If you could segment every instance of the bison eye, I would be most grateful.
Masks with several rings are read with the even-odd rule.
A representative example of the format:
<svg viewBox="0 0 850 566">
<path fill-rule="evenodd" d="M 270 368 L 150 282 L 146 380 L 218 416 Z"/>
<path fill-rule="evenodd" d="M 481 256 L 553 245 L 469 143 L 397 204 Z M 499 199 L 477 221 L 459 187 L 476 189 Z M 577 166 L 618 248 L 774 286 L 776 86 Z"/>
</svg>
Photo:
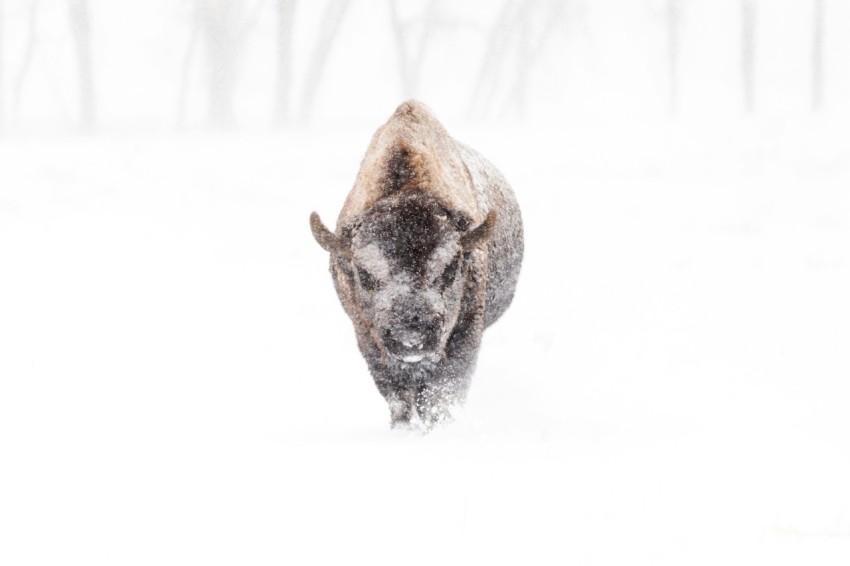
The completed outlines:
<svg viewBox="0 0 850 566">
<path fill-rule="evenodd" d="M 362 288 L 367 291 L 373 291 L 377 289 L 378 283 L 376 279 L 365 270 L 361 267 L 357 267 L 357 272 L 359 281 Z"/>
<path fill-rule="evenodd" d="M 342 258 L 337 258 L 337 265 L 347 278 L 353 278 L 353 272 L 352 272 L 350 260 Z"/>
<path fill-rule="evenodd" d="M 451 286 L 454 281 L 457 272 L 458 266 L 458 258 L 455 258 L 446 268 L 443 273 L 441 278 L 442 280 L 442 289 L 444 290 Z"/>
</svg>

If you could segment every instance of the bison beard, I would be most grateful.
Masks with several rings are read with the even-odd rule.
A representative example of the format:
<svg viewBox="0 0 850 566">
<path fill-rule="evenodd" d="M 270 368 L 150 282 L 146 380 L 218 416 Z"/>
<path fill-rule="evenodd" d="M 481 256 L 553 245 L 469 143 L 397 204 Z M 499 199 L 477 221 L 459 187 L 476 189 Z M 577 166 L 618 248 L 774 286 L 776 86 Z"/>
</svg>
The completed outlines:
<svg viewBox="0 0 850 566">
<path fill-rule="evenodd" d="M 342 305 L 353 322 L 359 345 L 379 391 L 389 403 L 392 425 L 420 424 L 427 428 L 450 418 L 452 409 L 464 403 L 484 329 L 505 311 L 513 296 L 523 253 L 522 222 L 511 188 L 495 168 L 471 150 L 452 140 L 425 106 L 412 100 L 401 105 L 374 137 L 338 220 L 336 233 L 329 231 L 314 212 L 309 220 L 316 241 L 331 254 L 331 274 Z"/>
</svg>

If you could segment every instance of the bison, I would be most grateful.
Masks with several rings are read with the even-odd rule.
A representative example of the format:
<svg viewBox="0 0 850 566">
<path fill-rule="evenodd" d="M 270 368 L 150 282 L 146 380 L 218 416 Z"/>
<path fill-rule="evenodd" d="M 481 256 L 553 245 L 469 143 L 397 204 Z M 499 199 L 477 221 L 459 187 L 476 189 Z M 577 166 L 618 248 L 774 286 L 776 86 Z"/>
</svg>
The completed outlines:
<svg viewBox="0 0 850 566">
<path fill-rule="evenodd" d="M 355 328 L 358 344 L 377 386 L 389 405 L 392 426 L 413 425 L 428 428 L 451 418 L 453 409 L 464 402 L 484 329 L 497 320 L 509 306 L 513 298 L 523 255 L 523 229 L 520 211 L 512 190 L 498 170 L 473 150 L 453 139 L 426 106 L 414 100 L 402 103 L 384 125 L 374 134 L 356 179 L 337 220 L 335 233 L 327 229 L 314 211 L 310 218 L 312 233 L 319 245 L 330 253 L 330 270 L 336 291 Z"/>
</svg>

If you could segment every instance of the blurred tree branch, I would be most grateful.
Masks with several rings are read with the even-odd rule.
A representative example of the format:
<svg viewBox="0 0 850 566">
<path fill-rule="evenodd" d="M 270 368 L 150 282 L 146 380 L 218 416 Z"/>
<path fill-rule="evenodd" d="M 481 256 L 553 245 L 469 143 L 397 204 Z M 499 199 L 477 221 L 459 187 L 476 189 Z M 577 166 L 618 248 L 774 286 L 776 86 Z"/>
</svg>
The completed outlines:
<svg viewBox="0 0 850 566">
<path fill-rule="evenodd" d="M 484 57 L 469 105 L 470 115 L 484 116 L 488 113 L 504 83 L 509 80 L 504 77 L 506 68 L 511 60 L 515 66 L 513 78 L 508 89 L 503 110 L 514 109 L 520 116 L 525 113 L 527 102 L 527 92 L 533 68 L 540 58 L 555 29 L 565 26 L 566 15 L 564 2 L 560 0 L 537 0 L 526 2 L 519 0 L 506 0 L 490 31 Z"/>
<path fill-rule="evenodd" d="M 436 16 L 437 0 L 431 0 L 426 7 L 423 16 L 411 22 L 403 22 L 399 14 L 398 0 L 388 0 L 390 17 L 398 56 L 399 75 L 401 79 L 402 92 L 405 99 L 411 98 L 417 95 L 423 60 L 427 45 L 439 22 Z M 419 33 L 418 44 L 415 50 L 410 45 L 416 37 L 412 29 L 414 24 L 420 24 L 422 28 Z"/>
<path fill-rule="evenodd" d="M 667 32 L 668 54 L 669 76 L 669 101 L 671 113 L 676 113 L 678 102 L 678 81 L 680 41 L 681 5 L 680 0 L 668 0 L 667 7 Z"/>
<path fill-rule="evenodd" d="M 89 132 L 94 128 L 95 120 L 95 96 L 93 80 L 91 40 L 89 5 L 87 0 L 69 0 L 68 4 L 72 31 L 75 41 L 78 70 L 78 80 L 80 113 L 79 117 L 80 121 L 79 125 L 82 131 Z"/>
<path fill-rule="evenodd" d="M 193 22 L 188 43 L 184 55 L 182 63 L 179 83 L 177 116 L 176 125 L 178 129 L 182 129 L 185 125 L 186 103 L 187 93 L 191 71 L 192 62 L 196 48 L 199 27 L 197 24 L 197 11 L 201 8 L 196 4 L 194 8 Z"/>
<path fill-rule="evenodd" d="M 349 0 L 329 0 L 326 6 L 319 33 L 314 46 L 310 64 L 307 71 L 300 101 L 300 107 L 298 115 L 298 124 L 303 125 L 308 124 L 312 117 L 315 102 L 325 68 L 332 46 L 341 26 L 345 14 L 350 3 Z"/>
<path fill-rule="evenodd" d="M 13 87 L 13 111 L 16 123 L 19 119 L 20 115 L 20 106 L 22 98 L 22 94 L 27 75 L 31 66 L 33 55 L 37 41 L 37 30 L 36 26 L 38 17 L 39 0 L 32 0 L 29 8 L 27 41 L 23 57 Z"/>
<path fill-rule="evenodd" d="M 756 7 L 755 0 L 741 0 L 742 18 L 742 72 L 744 103 L 744 108 L 746 112 L 750 113 L 754 110 L 755 102 L 754 82 L 755 64 L 755 50 L 756 40 L 755 36 L 756 20 Z"/>
<path fill-rule="evenodd" d="M 4 49 L 5 35 L 5 11 L 4 0 L 0 0 L 0 134 L 5 130 L 5 77 L 4 73 L 5 69 L 5 53 Z"/>
<path fill-rule="evenodd" d="M 274 123 L 275 127 L 282 128 L 289 124 L 292 87 L 292 45 L 296 0 L 276 0 L 277 16 L 276 44 L 277 48 L 277 66 L 275 84 Z"/>
<path fill-rule="evenodd" d="M 240 62 L 245 41 L 256 23 L 263 6 L 263 0 L 258 0 L 250 5 L 238 0 L 195 0 L 192 27 L 182 66 L 178 102 L 177 126 L 182 127 L 185 121 L 185 109 L 189 80 L 198 36 L 204 40 L 207 67 L 208 121 L 213 128 L 227 129 L 235 124 L 235 104 Z"/>
<path fill-rule="evenodd" d="M 822 105 L 824 76 L 823 75 L 823 51 L 824 29 L 824 4 L 823 0 L 814 0 L 813 28 L 812 51 L 812 83 L 811 87 L 812 107 L 813 111 L 819 111 Z"/>
<path fill-rule="evenodd" d="M 528 86 L 531 80 L 530 73 L 534 66 L 539 60 L 551 35 L 564 20 L 564 4 L 558 0 L 551 0 L 543 5 L 544 9 L 539 12 L 543 27 L 536 35 L 536 41 L 533 41 L 534 32 L 532 19 L 536 14 L 525 5 L 519 30 L 517 64 L 514 84 L 508 100 L 508 105 L 512 105 L 521 117 L 526 112 Z M 539 1 L 534 8 L 541 8 Z"/>
<path fill-rule="evenodd" d="M 484 115 L 494 96 L 501 70 L 505 63 L 512 26 L 516 18 L 520 2 L 516 0 L 505 0 L 498 16 L 490 31 L 483 61 L 475 85 L 469 106 L 470 115 Z"/>
</svg>

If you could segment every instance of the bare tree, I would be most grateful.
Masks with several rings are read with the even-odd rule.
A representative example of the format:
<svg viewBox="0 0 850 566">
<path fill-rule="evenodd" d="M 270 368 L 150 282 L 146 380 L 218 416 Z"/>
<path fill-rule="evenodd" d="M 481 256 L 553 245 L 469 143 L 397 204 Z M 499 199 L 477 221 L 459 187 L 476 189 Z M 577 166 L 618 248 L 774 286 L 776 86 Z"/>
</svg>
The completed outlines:
<svg viewBox="0 0 850 566">
<path fill-rule="evenodd" d="M 208 67 L 209 92 L 209 119 L 212 126 L 220 128 L 228 128 L 233 125 L 234 119 L 235 81 L 238 51 L 235 24 L 241 6 L 236 0 L 204 0 L 205 8 L 198 11 L 201 28 L 205 42 Z"/>
<path fill-rule="evenodd" d="M 529 12 L 529 3 L 523 6 L 525 12 L 521 19 L 518 54 L 516 61 L 515 80 L 507 104 L 513 107 L 520 116 L 524 115 L 527 107 L 527 95 L 528 87 L 531 81 L 531 71 L 540 58 L 550 38 L 559 25 L 565 22 L 564 3 L 559 0 L 550 0 L 546 2 L 536 2 L 532 4 L 534 10 Z M 535 23 L 539 24 L 540 28 L 535 30 Z"/>
<path fill-rule="evenodd" d="M 16 75 L 13 87 L 13 113 L 15 121 L 19 119 L 23 88 L 25 84 L 27 75 L 31 67 L 33 56 L 37 42 L 37 23 L 40 0 L 32 0 L 29 7 L 27 41 L 21 64 Z"/>
<path fill-rule="evenodd" d="M 823 93 L 823 50 L 824 28 L 824 5 L 823 0 L 814 0 L 813 44 L 812 45 L 812 84 L 811 86 L 812 106 L 813 111 L 819 111 L 822 105 Z"/>
<path fill-rule="evenodd" d="M 71 27 L 75 41 L 78 71 L 78 79 L 80 114 L 80 128 L 84 131 L 91 131 L 95 123 L 95 98 L 93 81 L 91 47 L 90 18 L 88 0 L 69 0 L 69 8 Z"/>
<path fill-rule="evenodd" d="M 177 115 L 176 125 L 178 129 L 182 129 L 185 124 L 186 105 L 187 93 L 191 71 L 192 63 L 196 49 L 199 27 L 196 22 L 199 20 L 198 12 L 201 6 L 197 3 L 194 7 L 193 20 L 189 40 L 183 58 L 180 77 L 178 94 Z"/>
<path fill-rule="evenodd" d="M 494 97 L 503 68 L 508 57 L 508 41 L 510 30 L 520 4 L 517 0 L 506 0 L 490 31 L 484 57 L 469 105 L 470 114 L 483 115 Z"/>
<path fill-rule="evenodd" d="M 669 75 L 669 97 L 670 109 L 672 113 L 676 112 L 678 101 L 678 74 L 680 43 L 680 27 L 681 12 L 680 0 L 668 0 L 667 7 L 667 31 L 668 53 Z"/>
<path fill-rule="evenodd" d="M 532 71 L 553 33 L 560 26 L 565 28 L 565 2 L 558 0 L 524 2 L 520 0 L 506 0 L 490 32 L 487 49 L 470 103 L 470 114 L 485 115 L 495 99 L 501 85 L 506 82 L 503 75 L 509 62 L 513 62 L 513 81 L 506 81 L 510 84 L 503 110 L 514 109 L 520 116 L 525 112 L 527 104 L 527 93 Z"/>
<path fill-rule="evenodd" d="M 200 36 L 204 41 L 208 74 L 208 117 L 210 125 L 216 128 L 231 128 L 235 122 L 235 108 L 236 90 L 240 60 L 244 43 L 257 18 L 263 2 L 259 0 L 250 6 L 239 0 L 196 0 L 194 25 L 184 61 L 183 76 L 178 112 L 178 124 L 182 123 L 186 84 L 195 47 L 195 36 Z"/>
<path fill-rule="evenodd" d="M 413 20 L 405 22 L 400 17 L 397 0 L 388 0 L 390 17 L 396 45 L 403 97 L 407 98 L 416 97 L 425 53 L 429 42 L 437 28 L 443 23 L 437 16 L 438 0 L 432 0 L 428 3 L 422 16 Z M 421 28 L 417 35 L 414 29 L 415 25 Z M 416 45 L 412 45 L 415 41 Z"/>
<path fill-rule="evenodd" d="M 756 20 L 756 0 L 742 0 L 741 4 L 742 8 L 742 71 L 744 102 L 744 108 L 748 113 L 754 111 L 755 100 L 754 83 L 755 61 L 755 44 L 756 40 L 755 36 Z"/>
<path fill-rule="evenodd" d="M 4 130 L 5 122 L 5 102 L 4 59 L 5 55 L 3 50 L 5 36 L 4 13 L 4 1 L 0 0 L 0 134 Z"/>
<path fill-rule="evenodd" d="M 286 126 L 290 119 L 289 115 L 291 102 L 292 84 L 292 45 L 294 14 L 297 0 L 276 0 L 277 16 L 277 66 L 275 91 L 274 120 L 275 126 L 279 128 Z"/>
<path fill-rule="evenodd" d="M 300 125 L 305 125 L 310 121 L 326 64 L 334 41 L 339 31 L 343 19 L 349 5 L 349 0 L 329 0 L 326 6 L 321 25 L 320 31 L 314 47 L 312 56 L 303 88 L 297 120 Z"/>
</svg>

